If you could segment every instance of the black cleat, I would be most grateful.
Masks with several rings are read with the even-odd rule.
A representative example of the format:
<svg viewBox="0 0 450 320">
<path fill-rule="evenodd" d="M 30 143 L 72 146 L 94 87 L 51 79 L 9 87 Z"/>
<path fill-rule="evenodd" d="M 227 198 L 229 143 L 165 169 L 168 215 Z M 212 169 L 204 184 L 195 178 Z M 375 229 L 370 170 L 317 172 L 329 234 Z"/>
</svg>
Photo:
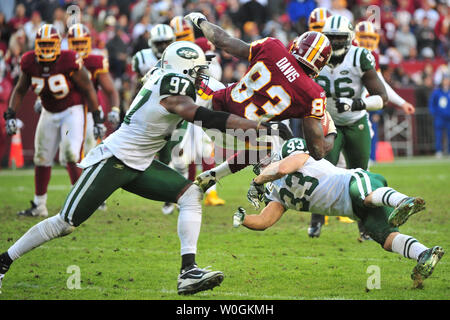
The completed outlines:
<svg viewBox="0 0 450 320">
<path fill-rule="evenodd" d="M 177 287 L 179 295 L 189 295 L 194 294 L 198 292 L 207 290 L 211 290 L 215 287 L 220 285 L 224 278 L 223 272 L 219 271 L 211 271 L 207 269 L 208 267 L 204 269 L 198 268 L 197 265 L 192 265 L 192 266 L 182 271 L 178 277 L 178 282 Z"/>
</svg>

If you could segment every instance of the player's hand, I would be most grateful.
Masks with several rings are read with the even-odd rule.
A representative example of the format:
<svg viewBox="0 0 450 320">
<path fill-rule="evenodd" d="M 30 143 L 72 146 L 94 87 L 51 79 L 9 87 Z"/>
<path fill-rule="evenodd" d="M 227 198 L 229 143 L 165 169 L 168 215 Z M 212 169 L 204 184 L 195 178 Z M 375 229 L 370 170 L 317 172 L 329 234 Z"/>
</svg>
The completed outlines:
<svg viewBox="0 0 450 320">
<path fill-rule="evenodd" d="M 111 111 L 108 114 L 108 120 L 111 124 L 115 126 L 119 124 L 120 122 L 120 109 L 117 107 L 112 107 Z"/>
<path fill-rule="evenodd" d="M 271 121 L 273 122 L 264 122 L 260 124 L 268 128 L 268 135 L 272 135 L 274 131 L 278 131 L 278 134 L 281 139 L 286 140 L 293 138 L 293 134 L 288 126 L 281 122 Z"/>
<path fill-rule="evenodd" d="M 367 107 L 362 99 L 354 99 L 346 98 L 340 97 L 342 98 L 336 98 L 335 101 L 336 107 L 338 111 L 338 113 L 341 113 L 349 111 L 356 111 L 363 110 Z"/>
<path fill-rule="evenodd" d="M 246 214 L 246 212 L 244 208 L 240 207 L 238 207 L 238 210 L 234 213 L 233 218 L 233 227 L 237 228 L 238 227 L 242 224 L 245 218 Z"/>
<path fill-rule="evenodd" d="M 401 107 L 405 113 L 405 114 L 410 115 L 415 113 L 415 107 L 411 104 L 407 102 L 405 102 Z"/>
<path fill-rule="evenodd" d="M 34 111 L 39 114 L 43 111 L 42 110 L 43 107 L 41 99 L 37 98 L 39 99 L 36 99 L 34 106 Z"/>
<path fill-rule="evenodd" d="M 104 124 L 102 123 L 98 123 L 94 124 L 94 138 L 97 139 L 103 139 L 103 138 L 105 135 L 107 130 Z"/>
<path fill-rule="evenodd" d="M 263 199 L 264 195 L 264 185 L 255 183 L 253 179 L 250 185 L 247 195 L 247 198 L 250 203 L 254 206 L 256 210 L 260 208 L 260 203 Z"/>
<path fill-rule="evenodd" d="M 106 132 L 106 128 L 103 123 L 104 123 L 104 116 L 103 109 L 100 105 L 98 109 L 98 110 L 92 112 L 94 123 L 94 138 L 96 139 L 100 138 L 101 139 L 105 136 Z"/>
<path fill-rule="evenodd" d="M 206 21 L 208 20 L 206 18 L 202 13 L 198 12 L 192 12 L 184 17 L 184 19 L 191 22 L 196 26 L 199 28 L 200 28 L 200 26 L 201 22 Z"/>
<path fill-rule="evenodd" d="M 5 126 L 6 124 L 6 131 L 9 136 L 10 136 L 14 135 L 17 131 L 17 121 L 15 117 L 16 116 L 15 111 L 11 110 L 13 109 L 8 108 L 7 111 L 5 111 L 3 116 L 6 121 Z"/>
</svg>

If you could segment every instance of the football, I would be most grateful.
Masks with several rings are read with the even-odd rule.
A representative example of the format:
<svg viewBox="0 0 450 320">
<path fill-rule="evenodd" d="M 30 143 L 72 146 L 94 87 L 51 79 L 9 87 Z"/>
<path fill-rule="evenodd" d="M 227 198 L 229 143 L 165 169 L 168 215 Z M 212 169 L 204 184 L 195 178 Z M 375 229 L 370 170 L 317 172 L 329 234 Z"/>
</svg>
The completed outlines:
<svg viewBox="0 0 450 320">
<path fill-rule="evenodd" d="M 328 134 L 330 122 L 331 117 L 330 116 L 328 112 L 329 111 L 326 111 L 323 116 L 321 120 L 321 123 L 324 135 L 325 137 Z"/>
</svg>

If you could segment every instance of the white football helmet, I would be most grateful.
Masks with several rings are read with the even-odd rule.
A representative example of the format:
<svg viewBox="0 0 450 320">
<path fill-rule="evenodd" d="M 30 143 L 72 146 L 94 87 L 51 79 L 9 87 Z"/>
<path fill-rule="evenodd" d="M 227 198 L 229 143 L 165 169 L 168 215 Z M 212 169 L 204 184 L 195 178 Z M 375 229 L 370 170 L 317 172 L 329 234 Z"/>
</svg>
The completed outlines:
<svg viewBox="0 0 450 320">
<path fill-rule="evenodd" d="M 338 15 L 334 15 L 326 19 L 325 24 L 321 32 L 326 35 L 330 41 L 332 48 L 332 58 L 340 58 L 344 56 L 348 51 L 352 45 L 352 41 L 354 37 L 354 28 L 349 19 L 344 16 Z"/>
<path fill-rule="evenodd" d="M 150 34 L 150 39 L 148 40 L 148 44 L 151 48 L 155 56 L 159 59 L 161 58 L 162 54 L 167 47 L 169 45 L 174 42 L 176 38 L 173 29 L 169 25 L 163 24 L 157 24 L 151 29 Z"/>
<path fill-rule="evenodd" d="M 161 60 L 162 69 L 172 72 L 183 74 L 193 81 L 197 89 L 200 88 L 202 82 L 206 85 L 210 77 L 207 74 L 209 66 L 203 51 L 199 46 L 192 42 L 186 41 L 178 41 L 169 45 L 163 53 Z"/>
</svg>

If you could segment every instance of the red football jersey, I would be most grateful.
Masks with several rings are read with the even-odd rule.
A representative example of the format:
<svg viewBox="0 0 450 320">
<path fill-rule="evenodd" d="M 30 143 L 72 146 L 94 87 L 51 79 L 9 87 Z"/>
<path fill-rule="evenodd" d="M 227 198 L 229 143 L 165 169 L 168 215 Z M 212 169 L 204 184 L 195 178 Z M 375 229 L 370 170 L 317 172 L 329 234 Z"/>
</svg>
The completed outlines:
<svg viewBox="0 0 450 320">
<path fill-rule="evenodd" d="M 249 59 L 250 64 L 246 74 L 240 81 L 224 89 L 214 92 L 213 99 L 213 109 L 229 112 L 256 121 L 266 121 L 273 120 L 278 121 L 286 119 L 312 117 L 321 119 L 326 109 L 326 96 L 324 90 L 307 75 L 299 65 L 297 61 L 289 52 L 279 40 L 272 38 L 265 38 L 251 43 Z"/>
<path fill-rule="evenodd" d="M 105 56 L 101 55 L 94 55 L 92 54 L 83 59 L 83 61 L 84 65 L 89 72 L 90 76 L 91 79 L 96 90 L 98 90 L 98 75 L 101 73 L 105 73 L 109 72 L 109 67 L 108 60 Z"/>
<path fill-rule="evenodd" d="M 71 78 L 73 72 L 81 69 L 83 65 L 82 59 L 76 52 L 68 50 L 61 50 L 60 55 L 55 62 L 44 64 L 38 63 L 34 51 L 28 51 L 23 55 L 20 63 L 22 72 L 30 76 L 31 80 L 31 84 L 34 91 L 41 99 L 43 107 L 47 110 L 53 113 L 62 111 L 72 106 L 84 103 L 82 96 L 77 90 Z"/>
</svg>

